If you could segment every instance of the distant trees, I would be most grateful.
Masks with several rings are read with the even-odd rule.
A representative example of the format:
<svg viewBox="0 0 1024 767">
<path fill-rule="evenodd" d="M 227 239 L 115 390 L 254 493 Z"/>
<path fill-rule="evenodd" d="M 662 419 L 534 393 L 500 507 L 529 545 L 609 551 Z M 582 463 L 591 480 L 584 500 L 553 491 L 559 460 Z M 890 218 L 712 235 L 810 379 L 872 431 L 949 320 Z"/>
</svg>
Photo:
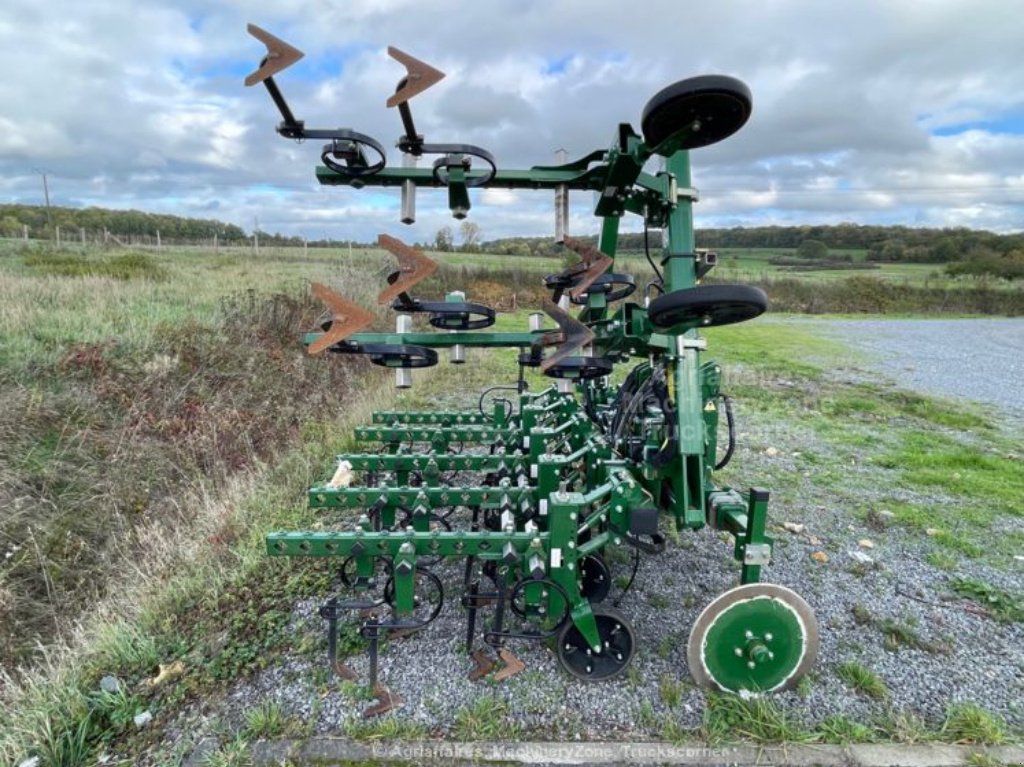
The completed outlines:
<svg viewBox="0 0 1024 767">
<path fill-rule="evenodd" d="M 466 252 L 475 252 L 479 250 L 480 232 L 480 228 L 478 224 L 467 219 L 464 219 L 460 227 L 460 234 L 462 241 L 461 249 Z"/>
<path fill-rule="evenodd" d="M 1024 279 L 1024 249 L 1015 249 L 1002 255 L 988 248 L 980 247 L 970 250 L 965 260 L 947 265 L 946 272 L 953 275 L 973 275 L 977 276 L 988 275 L 1008 280 Z"/>
<path fill-rule="evenodd" d="M 797 254 L 801 259 L 816 260 L 822 260 L 828 257 L 828 249 L 827 245 L 819 240 L 813 239 L 804 239 L 797 248 Z"/>
<path fill-rule="evenodd" d="M 454 237 L 451 227 L 445 226 L 437 231 L 434 242 L 434 249 L 443 252 L 449 252 L 453 250 L 453 243 Z"/>
<path fill-rule="evenodd" d="M 0 206 L 0 232 L 6 236 L 20 235 L 24 225 L 29 226 L 32 237 L 45 239 L 55 237 L 55 227 L 60 226 L 68 237 L 73 230 L 84 229 L 90 233 L 106 230 L 118 235 L 139 235 L 155 237 L 158 230 L 164 239 L 195 240 L 212 239 L 216 234 L 223 243 L 247 239 L 246 233 L 236 225 L 210 219 L 198 219 L 133 210 L 116 210 L 92 207 L 79 209 L 54 206 L 51 210 L 51 224 L 47 222 L 46 208 L 42 206 L 8 204 Z"/>
</svg>

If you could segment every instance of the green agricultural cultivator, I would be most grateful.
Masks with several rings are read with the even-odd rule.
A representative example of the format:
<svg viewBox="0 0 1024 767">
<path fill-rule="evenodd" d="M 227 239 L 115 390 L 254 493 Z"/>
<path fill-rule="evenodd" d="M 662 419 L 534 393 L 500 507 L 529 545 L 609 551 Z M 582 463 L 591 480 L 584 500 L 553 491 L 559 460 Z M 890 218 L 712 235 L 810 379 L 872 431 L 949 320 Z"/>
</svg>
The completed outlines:
<svg viewBox="0 0 1024 767">
<path fill-rule="evenodd" d="M 309 490 L 309 506 L 322 510 L 335 529 L 270 533 L 266 545 L 271 556 L 335 558 L 346 593 L 324 604 L 331 666 L 341 675 L 354 676 L 335 654 L 340 619 L 352 610 L 370 647 L 370 681 L 378 701 L 366 716 L 398 706 L 398 698 L 378 682 L 378 642 L 426 628 L 442 609 L 446 588 L 437 565 L 447 559 L 463 560 L 458 596 L 467 615 L 466 646 L 471 678 L 506 678 L 524 668 L 510 648 L 518 641 L 547 641 L 566 673 L 585 681 L 609 680 L 628 668 L 640 640 L 624 615 L 605 603 L 612 581 L 605 553 L 612 547 L 627 547 L 635 558 L 667 546 L 658 526 L 667 516 L 679 531 L 707 526 L 732 534 L 741 584 L 712 600 L 694 624 L 686 652 L 690 673 L 700 684 L 750 695 L 792 687 L 814 662 L 818 641 L 816 619 L 805 601 L 785 587 L 759 583 L 762 568 L 771 559 L 772 539 L 765 533 L 769 492 L 718 486 L 713 475 L 733 454 L 735 431 L 718 364 L 704 359 L 699 329 L 750 320 L 766 310 L 766 295 L 752 286 L 698 284 L 717 261 L 714 253 L 695 249 L 689 151 L 727 138 L 748 120 L 752 99 L 745 84 L 723 75 L 680 80 L 655 95 L 643 110 L 640 136 L 625 122 L 617 127 L 610 147 L 559 165 L 507 171 L 488 151 L 468 144 L 427 144 L 414 127 L 409 100 L 441 79 L 443 74 L 395 48 L 388 52 L 408 70 L 386 105 L 398 108 L 404 130 L 396 145 L 405 157 L 401 167 L 388 165 L 382 143 L 350 129 L 310 129 L 294 116 L 273 77 L 303 54 L 257 27 L 249 29 L 269 50 L 247 85 L 263 82 L 283 118 L 276 131 L 286 138 L 326 140 L 316 178 L 324 185 L 394 187 L 400 191 L 402 222 L 414 222 L 417 189 L 445 189 L 455 219 L 470 211 L 470 188 L 554 191 L 557 236 L 580 260 L 544 281 L 552 296 L 522 332 L 494 332 L 495 311 L 455 291 L 438 300 L 421 300 L 410 292 L 437 267 L 426 255 L 383 234 L 379 243 L 399 261 L 379 299 L 399 313 L 393 333 L 365 332 L 375 315 L 319 284 L 313 290 L 330 308 L 330 316 L 304 339 L 309 351 L 368 356 L 374 364 L 395 368 L 398 386 L 410 385 L 410 369 L 438 364 L 438 349 L 447 349 L 452 363 L 464 362 L 467 347 L 506 348 L 518 354 L 519 376 L 512 396 L 476 411 L 379 412 L 354 434 L 366 451 L 340 455 L 332 479 Z M 636 279 L 613 270 L 620 220 L 627 211 L 663 233 L 659 267 L 647 253 L 656 277 L 635 302 Z M 569 191 L 593 192 L 602 231 L 596 249 L 565 235 Z M 527 391 L 527 367 L 555 380 L 541 392 Z M 729 443 L 719 459 L 719 417 L 725 410 Z M 664 171 L 649 173 L 643 168 L 652 157 L 664 158 Z M 430 167 L 415 167 L 425 154 L 435 158 Z M 429 329 L 412 329 L 418 315 Z"/>
</svg>

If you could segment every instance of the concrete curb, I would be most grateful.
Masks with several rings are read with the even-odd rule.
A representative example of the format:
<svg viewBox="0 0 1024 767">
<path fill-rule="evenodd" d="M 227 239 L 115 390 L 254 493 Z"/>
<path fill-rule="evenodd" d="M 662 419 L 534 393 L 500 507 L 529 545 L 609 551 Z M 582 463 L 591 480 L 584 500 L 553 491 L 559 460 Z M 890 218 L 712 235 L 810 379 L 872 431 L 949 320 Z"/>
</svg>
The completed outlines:
<svg viewBox="0 0 1024 767">
<path fill-rule="evenodd" d="M 936 744 L 907 745 L 895 744 L 758 746 L 745 744 L 710 747 L 698 743 L 678 746 L 660 742 L 473 742 L 417 741 L 359 742 L 341 738 L 317 737 L 302 741 L 258 741 L 250 747 L 253 765 L 320 765 L 357 764 L 377 762 L 390 764 L 499 765 L 535 764 L 546 765 L 619 765 L 642 764 L 689 765 L 697 767 L 765 767 L 769 765 L 791 765 L 801 767 L 964 767 L 971 756 L 981 753 L 1005 765 L 1024 765 L 1024 746 L 977 747 Z M 202 741 L 186 763 L 186 767 L 198 767 L 216 747 L 215 741 Z"/>
</svg>

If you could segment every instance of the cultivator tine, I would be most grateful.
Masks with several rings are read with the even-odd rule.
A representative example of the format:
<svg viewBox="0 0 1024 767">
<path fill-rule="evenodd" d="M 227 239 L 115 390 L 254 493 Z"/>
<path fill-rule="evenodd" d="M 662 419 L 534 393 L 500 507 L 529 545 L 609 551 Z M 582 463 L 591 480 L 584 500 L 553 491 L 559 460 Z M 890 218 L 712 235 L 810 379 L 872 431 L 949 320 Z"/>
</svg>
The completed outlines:
<svg viewBox="0 0 1024 767">
<path fill-rule="evenodd" d="M 337 658 L 337 633 L 338 617 L 340 609 L 337 598 L 331 598 L 320 610 L 321 617 L 327 618 L 328 624 L 328 663 L 333 672 L 343 679 L 349 681 L 355 681 L 357 677 L 356 673 Z"/>
<path fill-rule="evenodd" d="M 378 239 L 378 245 L 388 251 L 398 259 L 400 268 L 393 283 L 383 290 L 378 297 L 378 304 L 385 304 L 407 291 L 412 287 L 432 275 L 438 267 L 437 263 L 416 249 L 404 244 L 400 240 L 381 233 Z"/>
<path fill-rule="evenodd" d="M 478 681 L 488 675 L 494 668 L 496 664 L 494 660 L 484 648 L 479 648 L 472 652 L 470 656 L 474 663 L 474 667 L 469 673 L 467 678 L 471 681 Z"/>
<path fill-rule="evenodd" d="M 559 345 L 552 354 L 544 359 L 541 363 L 540 368 L 543 372 L 593 341 L 594 335 L 591 330 L 554 303 L 548 302 L 543 305 L 544 311 L 557 323 L 561 331 Z"/>
<path fill-rule="evenodd" d="M 268 51 L 259 68 L 245 78 L 245 86 L 252 86 L 264 81 L 295 63 L 304 56 L 302 52 L 259 27 L 251 23 L 247 25 L 247 30 L 251 35 L 265 44 Z"/>
<path fill-rule="evenodd" d="M 502 668 L 496 672 L 494 677 L 495 681 L 503 681 L 520 673 L 526 668 L 525 663 L 519 659 L 509 650 L 503 647 L 499 650 L 498 654 L 500 659 L 504 664 Z"/>
<path fill-rule="evenodd" d="M 388 54 L 397 61 L 405 66 L 407 73 L 404 85 L 387 99 L 386 106 L 391 108 L 406 102 L 413 97 L 431 87 L 445 77 L 444 73 L 414 57 L 390 45 L 387 50 Z"/>
<path fill-rule="evenodd" d="M 369 640 L 369 663 L 370 687 L 377 702 L 364 710 L 362 715 L 365 720 L 385 713 L 401 706 L 403 702 L 401 698 L 392 692 L 379 681 L 379 640 L 383 626 L 374 618 L 364 624 L 362 631 L 363 635 Z"/>
<path fill-rule="evenodd" d="M 402 706 L 404 701 L 401 697 L 393 693 L 387 688 L 382 685 L 377 685 L 373 687 L 373 696 L 378 702 L 368 707 L 363 711 L 362 716 L 365 719 L 373 718 L 398 708 Z"/>
<path fill-rule="evenodd" d="M 328 305 L 332 314 L 332 323 L 322 336 L 308 345 L 307 352 L 311 355 L 316 355 L 344 340 L 355 333 L 369 326 L 375 318 L 373 314 L 319 283 L 312 283 L 311 290 L 313 295 Z"/>
<path fill-rule="evenodd" d="M 581 262 L 575 266 L 583 272 L 579 282 L 570 289 L 570 295 L 575 299 L 585 294 L 594 281 L 608 270 L 613 265 L 613 260 L 610 256 L 583 242 L 570 237 L 565 237 L 564 244 L 581 256 Z"/>
</svg>

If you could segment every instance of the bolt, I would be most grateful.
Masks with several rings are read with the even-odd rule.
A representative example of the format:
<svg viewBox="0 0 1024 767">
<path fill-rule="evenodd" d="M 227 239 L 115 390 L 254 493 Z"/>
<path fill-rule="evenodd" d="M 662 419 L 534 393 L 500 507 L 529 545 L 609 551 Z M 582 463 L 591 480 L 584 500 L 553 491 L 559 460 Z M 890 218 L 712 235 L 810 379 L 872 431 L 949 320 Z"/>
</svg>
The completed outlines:
<svg viewBox="0 0 1024 767">
<path fill-rule="evenodd" d="M 741 647 L 735 647 L 734 650 L 734 654 L 738 657 L 742 657 L 743 653 L 743 651 Z"/>
<path fill-rule="evenodd" d="M 744 632 L 744 634 L 745 638 L 749 639 L 753 638 L 753 632 L 749 629 Z"/>
<path fill-rule="evenodd" d="M 770 659 L 771 655 L 767 648 L 763 644 L 757 643 L 752 646 L 749 651 L 749 655 L 753 663 L 754 662 L 764 662 Z"/>
<path fill-rule="evenodd" d="M 753 669 L 756 667 L 756 663 L 754 661 L 750 661 L 746 664 L 749 669 Z"/>
<path fill-rule="evenodd" d="M 769 642 L 773 640 L 773 635 L 770 633 L 766 633 L 764 636 L 764 641 Z"/>
</svg>

